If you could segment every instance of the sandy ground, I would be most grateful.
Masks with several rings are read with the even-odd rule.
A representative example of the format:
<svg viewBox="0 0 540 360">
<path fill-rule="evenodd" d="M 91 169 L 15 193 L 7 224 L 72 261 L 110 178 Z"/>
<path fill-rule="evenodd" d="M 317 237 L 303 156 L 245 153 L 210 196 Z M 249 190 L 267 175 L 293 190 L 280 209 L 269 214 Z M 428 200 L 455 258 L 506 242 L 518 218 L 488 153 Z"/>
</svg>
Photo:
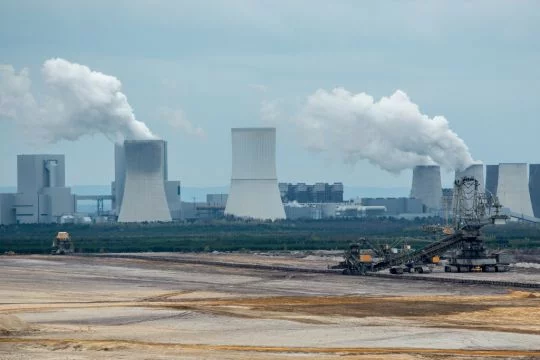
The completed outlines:
<svg viewBox="0 0 540 360">
<path fill-rule="evenodd" d="M 167 262 L 123 259 L 40 256 L 2 256 L 0 260 L 0 359 L 194 359 L 207 358 L 230 359 L 479 359 L 487 358 L 516 359 L 540 358 L 540 293 L 475 285 L 437 284 L 429 282 L 254 270 L 178 264 Z M 328 260 L 313 254 L 311 258 L 294 256 L 268 256 L 257 255 L 258 262 L 307 266 L 309 262 L 323 267 Z M 251 255 L 228 254 L 226 260 L 247 261 Z M 529 273 L 536 282 L 540 273 Z"/>
<path fill-rule="evenodd" d="M 327 269 L 343 260 L 343 251 L 332 251 L 316 250 L 307 254 L 301 251 L 294 252 L 272 253 L 264 253 L 266 252 L 248 254 L 244 253 L 222 253 L 218 252 L 214 253 L 195 254 L 183 253 L 143 253 L 144 256 L 151 257 L 156 257 L 163 256 L 182 259 L 193 259 L 221 262 L 248 263 L 254 263 L 275 266 L 281 266 L 314 269 Z M 412 274 L 415 276 L 421 276 L 427 278 L 451 277 L 465 279 L 479 279 L 540 284 L 540 264 L 536 263 L 520 263 L 511 265 L 511 271 L 506 273 L 459 273 L 449 274 L 444 272 L 444 266 L 437 266 L 433 268 L 433 273 L 427 274 Z M 388 269 L 381 272 L 388 275 Z M 141 253 L 137 253 L 132 255 L 141 255 Z M 408 274 L 403 274 L 403 276 L 411 276 Z"/>
</svg>

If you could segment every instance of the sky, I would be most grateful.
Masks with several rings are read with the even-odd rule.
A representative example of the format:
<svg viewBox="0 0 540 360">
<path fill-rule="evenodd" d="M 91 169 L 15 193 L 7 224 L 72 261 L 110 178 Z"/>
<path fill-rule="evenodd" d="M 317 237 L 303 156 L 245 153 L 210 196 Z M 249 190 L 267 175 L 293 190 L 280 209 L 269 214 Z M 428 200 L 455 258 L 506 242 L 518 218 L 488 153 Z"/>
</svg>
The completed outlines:
<svg viewBox="0 0 540 360">
<path fill-rule="evenodd" d="M 7 0 L 0 1 L 0 64 L 12 66 L 16 74 L 27 74 L 35 101 L 47 103 L 49 87 L 42 74 L 43 62 L 58 57 L 117 78 L 138 121 L 143 121 L 154 134 L 168 141 L 169 179 L 178 179 L 186 186 L 219 186 L 228 184 L 231 173 L 231 127 L 275 126 L 277 130 L 277 171 L 280 182 L 341 182 L 351 186 L 409 187 L 412 171 L 392 168 L 392 173 L 364 157 L 362 143 L 372 140 L 361 123 L 355 123 L 358 109 L 353 106 L 344 114 L 341 107 L 313 114 L 312 100 L 337 89 L 354 101 L 354 94 L 368 93 L 375 103 L 400 91 L 416 104 L 424 122 L 443 115 L 451 132 L 465 143 L 473 159 L 486 163 L 515 162 L 540 163 L 540 65 L 540 1 L 343 1 L 292 0 L 288 1 L 208 0 L 193 1 L 137 0 L 127 1 Z M 101 133 L 86 134 L 74 141 L 45 139 L 33 130 L 41 124 L 23 125 L 20 116 L 1 111 L 6 102 L 6 79 L 0 78 L 0 186 L 16 185 L 16 154 L 61 153 L 66 155 L 66 182 L 70 185 L 108 184 L 114 178 L 113 142 Z M 305 126 L 305 113 L 313 115 L 308 120 L 325 122 L 318 135 L 333 140 L 323 151 L 310 147 L 314 135 Z M 416 143 L 419 139 L 397 126 L 393 136 Z M 449 183 L 453 172 L 443 171 L 444 183 Z M 388 159 L 393 159 L 395 153 L 388 149 Z M 449 158 L 456 152 L 447 147 Z M 378 124 L 378 116 L 369 120 Z M 351 160 L 350 151 L 357 155 Z"/>
</svg>

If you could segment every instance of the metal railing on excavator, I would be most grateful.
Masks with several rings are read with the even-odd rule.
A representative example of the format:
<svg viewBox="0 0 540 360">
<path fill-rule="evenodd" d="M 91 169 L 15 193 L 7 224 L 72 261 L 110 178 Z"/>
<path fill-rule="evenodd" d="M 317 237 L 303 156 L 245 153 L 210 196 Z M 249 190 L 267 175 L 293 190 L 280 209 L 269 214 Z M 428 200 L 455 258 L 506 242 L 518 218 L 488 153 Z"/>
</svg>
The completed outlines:
<svg viewBox="0 0 540 360">
<path fill-rule="evenodd" d="M 428 245 L 421 249 L 415 251 L 403 252 L 387 258 L 379 262 L 372 264 L 372 271 L 378 271 L 390 268 L 396 266 L 412 262 L 428 263 L 432 257 L 440 255 L 449 249 L 456 246 L 456 244 L 463 240 L 463 235 L 459 232 L 448 236 L 438 241 Z"/>
</svg>

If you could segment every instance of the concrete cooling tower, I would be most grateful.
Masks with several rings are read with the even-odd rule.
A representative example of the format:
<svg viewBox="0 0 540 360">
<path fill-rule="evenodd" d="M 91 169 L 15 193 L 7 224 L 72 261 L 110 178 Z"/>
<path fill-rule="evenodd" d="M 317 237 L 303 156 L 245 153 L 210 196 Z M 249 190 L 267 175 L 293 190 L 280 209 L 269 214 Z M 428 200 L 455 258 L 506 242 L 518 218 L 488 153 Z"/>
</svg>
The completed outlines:
<svg viewBox="0 0 540 360">
<path fill-rule="evenodd" d="M 277 182 L 275 154 L 276 150 L 276 133 L 275 128 L 233 128 L 232 133 L 232 171 L 230 191 L 226 205 L 225 214 L 233 216 L 267 220 L 285 219 L 285 213 L 281 200 Z"/>
<path fill-rule="evenodd" d="M 165 151 L 165 142 L 161 140 L 126 140 L 124 143 L 125 165 L 125 181 L 123 194 L 120 211 L 118 218 L 119 222 L 171 221 L 171 217 L 167 201 L 164 183 Z"/>
<path fill-rule="evenodd" d="M 463 177 L 471 177 L 475 179 L 479 182 L 479 191 L 483 192 L 485 188 L 484 175 L 484 165 L 482 164 L 474 164 L 461 171 L 456 171 L 455 174 L 455 179 L 457 180 L 462 178 Z"/>
<path fill-rule="evenodd" d="M 499 165 L 486 165 L 486 183 L 485 187 L 486 193 L 489 198 L 492 196 L 496 196 L 498 184 L 499 170 Z"/>
<path fill-rule="evenodd" d="M 528 216 L 533 216 L 530 194 L 529 193 L 527 164 L 523 163 L 500 163 L 499 167 L 497 193 L 498 198 L 501 204 L 505 208 L 509 208 L 512 212 Z"/>
<path fill-rule="evenodd" d="M 410 197 L 419 199 L 428 209 L 430 211 L 437 211 L 441 209 L 442 205 L 442 188 L 440 167 L 435 165 L 427 165 L 423 166 L 416 166 L 413 170 L 413 177 Z"/>
<path fill-rule="evenodd" d="M 126 170 L 125 165 L 125 159 L 124 146 L 121 144 L 114 144 L 115 164 L 115 176 L 114 187 L 113 191 L 114 199 L 113 209 L 116 215 L 118 215 L 120 211 L 122 203 L 123 196 L 125 183 L 125 174 Z"/>
<path fill-rule="evenodd" d="M 534 216 L 535 217 L 540 218 L 540 164 L 529 164 L 529 189 Z"/>
</svg>

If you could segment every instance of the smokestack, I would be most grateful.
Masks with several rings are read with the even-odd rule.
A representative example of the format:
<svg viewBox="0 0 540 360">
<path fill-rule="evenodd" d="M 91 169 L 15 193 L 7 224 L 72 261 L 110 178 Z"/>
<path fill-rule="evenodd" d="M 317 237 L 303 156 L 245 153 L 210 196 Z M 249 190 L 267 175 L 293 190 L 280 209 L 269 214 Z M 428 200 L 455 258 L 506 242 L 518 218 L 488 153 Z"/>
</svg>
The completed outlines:
<svg viewBox="0 0 540 360">
<path fill-rule="evenodd" d="M 509 208 L 512 212 L 528 216 L 533 216 L 530 193 L 529 192 L 527 168 L 527 164 L 523 163 L 501 163 L 499 166 L 499 170 L 497 192 L 498 199 L 503 207 Z"/>
<path fill-rule="evenodd" d="M 413 177 L 410 195 L 410 197 L 419 199 L 428 209 L 430 211 L 436 211 L 441 209 L 442 193 L 442 188 L 440 167 L 436 165 L 423 165 L 414 167 L 413 172 Z"/>
<path fill-rule="evenodd" d="M 540 219 L 540 164 L 529 164 L 529 189 L 533 211 L 534 216 Z"/>
<path fill-rule="evenodd" d="M 47 169 L 48 177 L 48 186 L 46 187 L 56 187 L 57 185 L 56 177 L 57 167 L 58 164 L 56 160 L 47 160 L 45 163 L 45 168 Z"/>
<path fill-rule="evenodd" d="M 231 130 L 232 138 L 232 173 L 230 190 L 224 214 L 264 220 L 268 219 L 273 220 L 285 218 L 285 212 L 281 200 L 277 182 L 275 152 L 276 144 L 276 128 L 235 128 Z"/>
<path fill-rule="evenodd" d="M 118 220 L 120 222 L 134 222 L 171 221 L 171 217 L 166 197 L 164 185 L 165 147 L 164 141 L 160 140 L 126 140 L 124 144 L 125 164 L 126 168 L 124 192 Z"/>
</svg>

